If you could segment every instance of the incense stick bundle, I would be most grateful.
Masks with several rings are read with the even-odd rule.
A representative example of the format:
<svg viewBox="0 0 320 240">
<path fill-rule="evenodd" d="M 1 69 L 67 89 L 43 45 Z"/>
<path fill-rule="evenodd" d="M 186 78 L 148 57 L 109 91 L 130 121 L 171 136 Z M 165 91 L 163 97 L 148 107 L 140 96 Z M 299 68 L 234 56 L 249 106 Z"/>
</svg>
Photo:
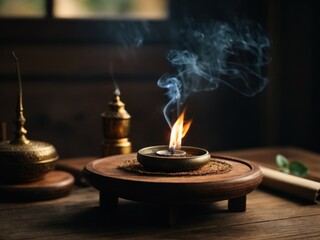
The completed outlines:
<svg viewBox="0 0 320 240">
<path fill-rule="evenodd" d="M 320 203 L 320 182 L 318 182 L 291 175 L 268 168 L 260 166 L 262 172 L 264 177 L 263 180 L 262 185 L 266 186 L 270 188 L 278 190 L 307 200 L 312 201 L 318 204 Z"/>
</svg>

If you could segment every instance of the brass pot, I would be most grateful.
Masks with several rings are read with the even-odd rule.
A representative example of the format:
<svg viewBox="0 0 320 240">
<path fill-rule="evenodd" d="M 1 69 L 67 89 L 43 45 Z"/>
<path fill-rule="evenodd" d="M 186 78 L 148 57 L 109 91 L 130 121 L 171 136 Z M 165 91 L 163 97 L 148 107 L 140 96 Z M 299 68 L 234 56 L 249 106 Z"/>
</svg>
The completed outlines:
<svg viewBox="0 0 320 240">
<path fill-rule="evenodd" d="M 54 169 L 56 160 L 58 159 L 58 155 L 55 148 L 50 144 L 45 142 L 35 141 L 30 141 L 27 143 L 14 143 L 8 141 L 0 143 L 0 183 L 23 183 L 36 181 L 41 179 L 45 174 Z"/>
<path fill-rule="evenodd" d="M 144 148 L 139 150 L 137 154 L 137 159 L 140 164 L 148 171 L 168 172 L 179 172 L 196 170 L 200 168 L 209 162 L 211 157 L 207 150 L 200 148 L 188 146 L 182 146 L 180 150 L 186 152 L 185 156 L 181 155 L 175 156 L 157 154 L 157 152 L 161 152 L 163 150 L 168 150 L 168 145 L 161 145 L 159 146 L 153 146 Z"/>
</svg>

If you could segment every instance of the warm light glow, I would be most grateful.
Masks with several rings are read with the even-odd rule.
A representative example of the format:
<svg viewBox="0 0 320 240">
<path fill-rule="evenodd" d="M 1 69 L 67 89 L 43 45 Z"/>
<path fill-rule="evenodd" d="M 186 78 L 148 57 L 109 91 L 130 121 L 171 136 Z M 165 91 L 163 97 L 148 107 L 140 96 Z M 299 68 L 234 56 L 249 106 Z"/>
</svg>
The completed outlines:
<svg viewBox="0 0 320 240">
<path fill-rule="evenodd" d="M 184 110 L 179 117 L 173 126 L 171 130 L 171 133 L 169 147 L 170 151 L 174 152 L 175 149 L 180 149 L 181 147 L 181 143 L 182 139 L 186 134 L 190 127 L 192 121 L 191 120 L 184 123 L 184 120 L 185 110 Z"/>
<path fill-rule="evenodd" d="M 54 0 L 54 16 L 58 18 L 87 18 L 91 19 L 95 18 L 118 19 L 152 19 L 156 20 L 167 19 L 169 14 L 169 0 L 105 0 L 101 1 L 87 0 Z"/>
</svg>

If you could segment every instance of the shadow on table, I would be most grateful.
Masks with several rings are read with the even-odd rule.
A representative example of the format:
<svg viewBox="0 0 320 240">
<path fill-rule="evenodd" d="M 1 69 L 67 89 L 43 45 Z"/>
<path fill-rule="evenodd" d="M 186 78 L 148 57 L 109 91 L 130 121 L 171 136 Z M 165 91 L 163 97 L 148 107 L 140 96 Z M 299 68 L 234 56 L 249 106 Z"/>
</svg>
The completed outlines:
<svg viewBox="0 0 320 240">
<path fill-rule="evenodd" d="M 259 186 L 259 189 L 263 191 L 272 195 L 274 195 L 278 197 L 283 198 L 287 200 L 291 201 L 298 204 L 302 206 L 306 206 L 310 205 L 315 204 L 314 202 L 306 200 L 306 199 L 301 198 L 297 196 L 293 196 L 292 194 L 285 193 L 278 190 L 276 190 L 266 186 Z"/>
<path fill-rule="evenodd" d="M 75 211 L 67 213 L 63 217 L 64 219 L 62 223 L 46 224 L 51 228 L 62 228 L 73 234 L 77 234 L 95 236 L 121 236 L 122 234 L 140 236 L 148 236 L 151 234 L 161 234 L 163 230 L 168 232 L 189 228 L 194 228 L 198 225 L 204 226 L 206 224 L 211 227 L 214 227 L 208 223 L 211 222 L 218 222 L 222 215 L 228 213 L 227 208 L 221 207 L 221 203 L 215 203 L 200 205 L 181 206 L 177 208 L 177 223 L 173 226 L 168 226 L 168 209 L 160 206 L 126 201 L 120 204 L 114 211 L 104 212 L 99 207 L 79 208 Z"/>
</svg>

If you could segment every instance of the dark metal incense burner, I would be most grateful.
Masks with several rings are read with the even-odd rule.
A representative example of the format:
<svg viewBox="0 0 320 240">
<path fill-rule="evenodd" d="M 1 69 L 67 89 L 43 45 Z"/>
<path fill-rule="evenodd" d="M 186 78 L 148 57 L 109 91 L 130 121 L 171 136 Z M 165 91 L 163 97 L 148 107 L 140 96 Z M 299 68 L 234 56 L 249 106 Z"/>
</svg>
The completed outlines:
<svg viewBox="0 0 320 240">
<path fill-rule="evenodd" d="M 148 171 L 168 172 L 179 172 L 196 170 L 200 168 L 206 164 L 210 161 L 211 157 L 207 150 L 200 148 L 188 146 L 182 146 L 180 150 L 170 151 L 167 145 L 161 145 L 159 146 L 153 146 L 144 148 L 139 150 L 137 154 L 137 159 L 140 164 Z"/>
</svg>

